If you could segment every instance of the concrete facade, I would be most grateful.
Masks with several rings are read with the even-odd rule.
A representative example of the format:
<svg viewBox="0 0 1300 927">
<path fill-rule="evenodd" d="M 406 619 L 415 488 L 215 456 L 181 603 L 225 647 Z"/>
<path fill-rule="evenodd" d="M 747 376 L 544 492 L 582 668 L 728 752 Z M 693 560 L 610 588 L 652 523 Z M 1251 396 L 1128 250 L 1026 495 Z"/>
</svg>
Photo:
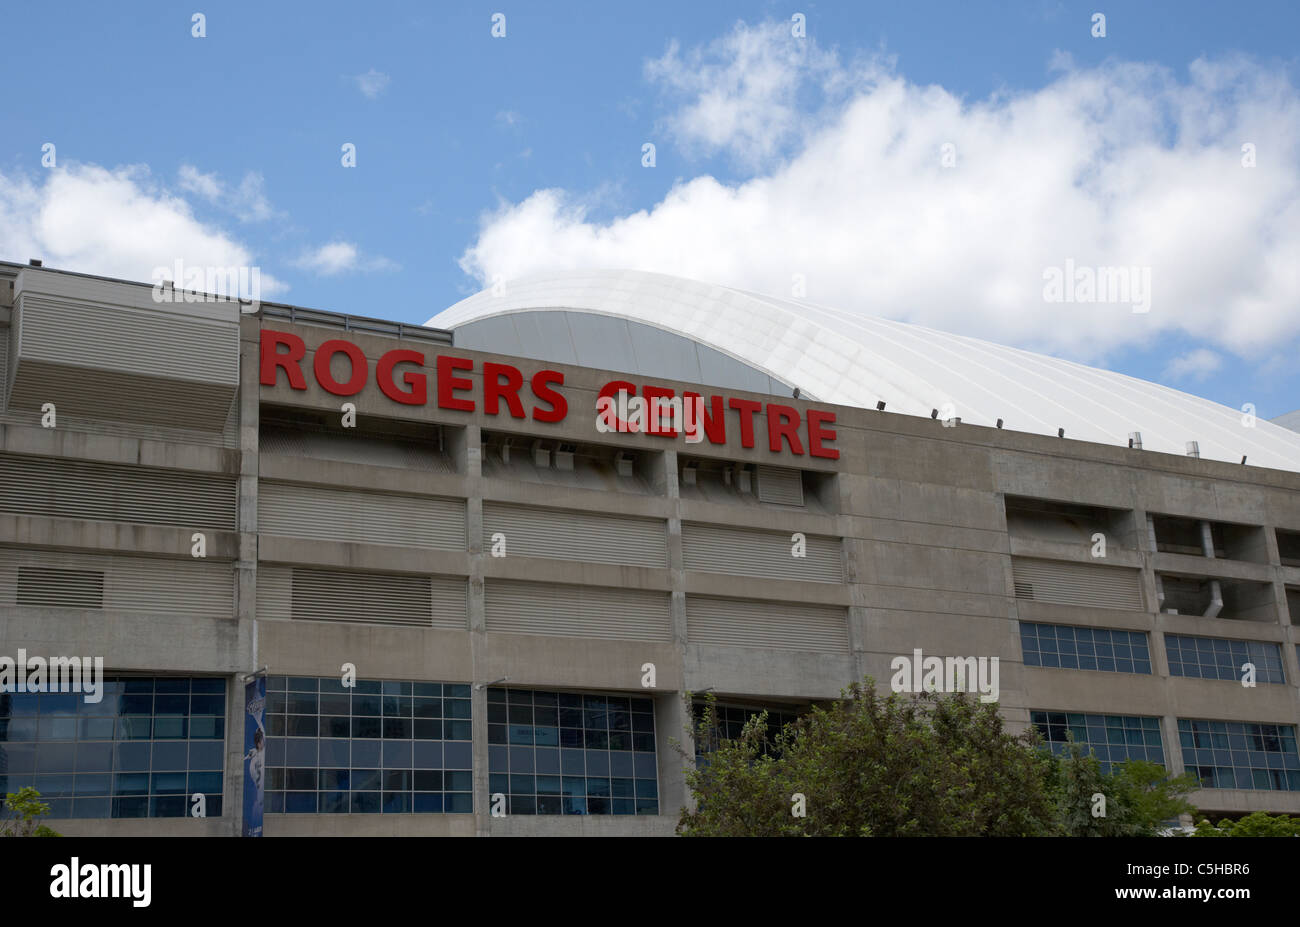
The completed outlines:
<svg viewBox="0 0 1300 927">
<path fill-rule="evenodd" d="M 206 535 L 205 567 L 229 574 L 229 602 L 221 615 L 74 608 L 0 601 L 0 653 L 102 655 L 107 672 L 219 676 L 228 680 L 223 815 L 209 818 L 63 819 L 54 825 L 66 834 L 238 834 L 242 788 L 243 675 L 265 666 L 271 675 L 333 677 L 349 662 L 361 678 L 489 684 L 508 676 L 509 687 L 630 695 L 654 700 L 659 804 L 658 815 L 490 815 L 487 690 L 472 690 L 473 814 L 267 814 L 266 835 L 392 835 L 670 834 L 687 796 L 674 739 L 690 744 L 682 693 L 712 690 L 725 703 L 799 705 L 830 698 L 867 674 L 886 686 L 899 655 L 986 656 L 1000 659 L 1000 708 L 1013 729 L 1024 729 L 1033 709 L 1159 717 L 1166 767 L 1182 771 L 1178 718 L 1296 725 L 1300 719 L 1300 671 L 1287 589 L 1300 590 L 1300 564 L 1287 565 L 1279 539 L 1300 531 L 1300 474 L 867 410 L 729 390 L 732 397 L 833 413 L 837 460 L 769 450 L 764 414 L 755 414 L 756 446 L 745 448 L 730 418 L 726 444 L 596 430 L 596 394 L 620 372 L 523 360 L 455 347 L 435 333 L 376 332 L 321 312 L 301 322 L 285 307 L 264 305 L 254 314 L 226 305 L 216 316 L 239 331 L 238 391 L 226 427 L 203 435 L 184 428 L 71 416 L 43 428 L 39 409 L 5 407 L 0 421 L 0 458 L 110 465 L 126 474 L 145 470 L 228 481 L 235 519 L 226 529 L 190 527 L 180 507 L 167 525 L 115 520 L 68 488 L 66 509 L 0 501 L 0 550 L 54 557 L 108 556 L 190 566 L 194 530 Z M 400 626 L 262 612 L 268 593 L 258 582 L 274 568 L 444 578 L 465 588 L 464 626 Z M 258 503 L 270 484 L 347 492 L 454 501 L 463 513 L 463 545 L 338 539 L 354 529 L 304 519 L 293 535 L 265 530 Z M 660 525 L 665 556 L 660 567 L 596 561 L 563 553 L 492 555 L 484 512 L 501 504 Z M 662 632 L 641 638 L 492 630 L 490 622 L 533 620 L 531 613 L 497 618 L 488 601 L 511 581 L 580 590 L 630 590 L 664 606 Z M 840 559 L 840 582 L 687 568 L 692 525 L 832 539 Z M 442 435 L 439 466 L 404 466 L 278 453 L 259 446 L 268 410 L 281 420 L 317 415 L 341 442 L 375 427 Z M 1019 622 L 1133 630 L 1147 635 L 1153 672 L 1144 674 L 1024 666 Z M 1247 688 L 1237 682 L 1170 676 L 1163 637 L 1169 633 L 1279 644 L 1287 681 Z M 691 607 L 706 602 L 813 607 L 812 615 L 844 616 L 843 643 L 800 649 L 798 620 L 771 619 L 781 646 L 745 646 L 746 627 L 717 620 L 737 642 L 703 641 Z M 1129 570 L 1141 590 L 1140 608 L 1111 608 L 1018 596 L 1016 564 L 1027 561 Z M 636 456 L 637 491 L 609 490 L 575 474 L 541 466 L 530 480 L 501 475 L 496 439 L 516 435 L 520 449 L 624 450 Z M 528 379 L 543 367 L 560 373 L 569 414 L 557 423 L 484 412 L 484 363 L 514 364 Z M 806 505 L 708 495 L 682 483 L 685 463 L 784 467 L 801 471 Z M 1068 504 L 1109 512 L 1106 557 L 1094 557 L 1090 535 L 1077 542 L 1017 529 L 1008 517 L 1008 499 Z M 1250 558 L 1208 557 L 1158 550 L 1147 527 L 1147 513 L 1242 527 Z M 1160 575 L 1222 580 L 1247 618 L 1168 614 L 1158 608 Z M 0 331 L 7 332 L 7 381 L 26 375 L 17 339 L 23 293 L 60 274 L 0 264 Z M 332 395 L 311 375 L 314 353 L 324 342 L 341 339 L 362 349 L 371 372 L 356 395 Z M 383 393 L 373 373 L 379 358 L 398 347 L 427 354 L 428 403 L 403 405 Z M 1300 812 L 1300 791 L 1215 788 L 1192 796 L 1207 811 Z M 263 330 L 293 334 L 305 343 L 305 389 L 292 389 L 281 369 L 273 386 L 260 381 Z M 433 355 L 468 359 L 474 412 L 438 406 Z M 103 305 L 83 297 L 84 325 L 112 329 L 110 284 L 77 277 L 83 290 L 103 293 Z M 343 403 L 354 403 L 358 430 L 342 428 Z M 71 358 L 59 375 L 68 378 L 93 358 Z M 654 664 L 655 688 L 642 686 L 645 664 Z M 23 394 L 39 396 L 41 381 L 31 375 Z M 679 395 L 694 384 L 656 380 Z M 595 615 L 612 629 L 621 615 Z"/>
</svg>

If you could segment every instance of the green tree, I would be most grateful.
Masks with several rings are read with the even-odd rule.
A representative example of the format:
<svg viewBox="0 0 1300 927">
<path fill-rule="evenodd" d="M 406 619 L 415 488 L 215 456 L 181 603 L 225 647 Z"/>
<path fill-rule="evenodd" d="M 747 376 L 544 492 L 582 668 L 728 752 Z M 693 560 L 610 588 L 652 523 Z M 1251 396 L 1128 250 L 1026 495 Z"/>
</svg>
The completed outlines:
<svg viewBox="0 0 1300 927">
<path fill-rule="evenodd" d="M 49 805 L 40 801 L 40 793 L 33 787 L 23 787 L 16 793 L 7 793 L 3 805 L 3 814 L 0 818 L 0 836 L 11 837 L 56 837 L 61 835 L 48 826 L 37 822 L 37 818 L 49 813 L 50 809 Z"/>
<path fill-rule="evenodd" d="M 1196 809 L 1186 799 L 1187 795 L 1199 789 L 1199 782 L 1194 774 L 1186 773 L 1173 777 L 1159 764 L 1142 760 L 1127 760 L 1113 767 L 1113 777 L 1118 781 L 1117 798 L 1135 809 L 1136 836 L 1156 836 L 1167 830 L 1169 821 L 1175 821 L 1184 814 L 1195 815 Z"/>
<path fill-rule="evenodd" d="M 1068 836 L 1157 836 L 1168 827 L 1168 822 L 1196 810 L 1184 797 L 1199 787 L 1190 773 L 1171 778 L 1161 765 L 1147 761 L 1131 760 L 1113 764 L 1110 773 L 1104 773 L 1096 756 L 1070 738 L 1063 756 L 1055 758 L 1053 765 L 1053 792 L 1060 814 L 1061 833 Z"/>
<path fill-rule="evenodd" d="M 816 707 L 768 741 L 765 713 L 751 718 L 738 738 L 719 742 L 703 766 L 686 774 L 697 801 L 694 812 L 683 808 L 677 827 L 679 834 L 697 836 L 978 836 L 1045 835 L 1059 832 L 1058 811 L 1049 790 L 1053 759 L 1035 746 L 1034 734 L 1012 736 L 1005 731 L 996 704 L 979 703 L 971 694 L 878 695 L 870 678 L 863 685 L 855 683 L 827 708 Z M 709 739 L 715 727 L 711 695 L 697 726 L 697 737 Z"/>
<path fill-rule="evenodd" d="M 1209 819 L 1202 819 L 1190 836 L 1201 837 L 1240 837 L 1282 836 L 1293 837 L 1300 836 L 1300 818 L 1283 815 L 1270 815 L 1264 812 L 1255 812 L 1236 821 L 1225 819 L 1221 820 L 1217 826 L 1210 823 Z"/>
</svg>

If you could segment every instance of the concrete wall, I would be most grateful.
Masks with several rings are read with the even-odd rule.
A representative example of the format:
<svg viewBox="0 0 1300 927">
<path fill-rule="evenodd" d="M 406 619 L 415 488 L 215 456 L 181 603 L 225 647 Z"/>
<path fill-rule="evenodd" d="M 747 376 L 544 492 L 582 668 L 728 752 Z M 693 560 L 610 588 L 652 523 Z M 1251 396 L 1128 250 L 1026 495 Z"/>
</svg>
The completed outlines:
<svg viewBox="0 0 1300 927">
<path fill-rule="evenodd" d="M 829 698 L 867 674 L 886 686 L 898 655 L 999 657 L 1002 712 L 1015 730 L 1027 726 L 1031 708 L 1160 716 L 1167 767 L 1181 769 L 1177 718 L 1300 723 L 1300 673 L 1285 589 L 1300 586 L 1300 568 L 1281 566 L 1272 527 L 1300 530 L 1300 475 L 1152 453 L 844 407 L 835 407 L 839 460 L 774 453 L 767 449 L 765 420 L 756 415 L 756 447 L 741 447 L 733 418 L 725 447 L 640 434 L 599 434 L 594 426 L 596 393 L 615 373 L 517 360 L 526 378 L 542 366 L 562 372 L 569 416 L 554 424 L 482 413 L 481 365 L 500 356 L 408 341 L 400 346 L 473 359 L 476 412 L 439 409 L 431 370 L 429 405 L 398 405 L 375 386 L 374 362 L 399 343 L 390 338 L 244 316 L 236 447 L 63 428 L 44 429 L 25 415 L 0 416 L 0 453 L 100 461 L 233 476 L 239 492 L 238 530 L 209 537 L 209 555 L 228 565 L 233 580 L 229 614 L 219 619 L 162 620 L 44 608 L 0 608 L 0 652 L 80 653 L 92 645 L 111 669 L 224 675 L 230 692 L 230 720 L 243 716 L 241 674 L 266 666 L 273 675 L 331 676 L 351 662 L 361 678 L 432 680 L 486 684 L 508 675 L 510 685 L 650 695 L 656 699 L 661 813 L 658 817 L 490 817 L 487 812 L 486 692 L 474 689 L 475 815 L 269 815 L 266 834 L 669 834 L 687 797 L 672 737 L 690 744 L 680 693 L 710 689 L 725 699 L 803 702 Z M 258 563 L 294 564 L 465 577 L 469 591 L 466 631 L 257 618 Z M 257 535 L 259 478 L 463 499 L 468 531 L 463 552 Z M 1010 535 L 1003 500 L 1008 494 L 1118 509 L 1121 531 L 1103 563 L 1141 570 L 1144 611 L 1085 608 L 1015 598 L 1012 556 L 1095 563 L 1087 547 Z M 496 578 L 664 591 L 671 595 L 673 639 L 659 643 L 487 632 L 484 583 Z M 445 426 L 453 474 L 258 454 L 258 412 L 266 403 L 338 415 L 344 401 L 355 403 L 357 415 Z M 668 560 L 664 569 L 525 557 L 494 558 L 483 548 L 482 505 L 494 501 L 657 519 L 666 531 Z M 682 556 L 683 521 L 841 537 L 845 582 L 838 584 L 687 571 Z M 842 653 L 688 644 L 687 611 L 691 595 L 815 604 L 844 609 L 848 645 Z M 652 491 L 635 493 L 484 477 L 480 449 L 484 431 L 639 450 Z M 832 475 L 832 510 L 683 498 L 677 483 L 679 456 L 790 466 Z M 1155 671 L 1151 676 L 1023 667 L 1017 619 L 1147 632 Z M 174 558 L 188 555 L 185 529 L 0 514 L 0 546 Z M 1289 682 L 1256 687 L 1168 676 L 1162 640 L 1166 632 L 1280 642 Z M 1189 572 L 1256 583 L 1267 593 L 1265 620 L 1235 621 L 1156 613 L 1155 571 Z M 1198 558 L 1150 550 L 1144 528 L 1147 511 L 1268 528 L 1259 563 Z M 238 734 L 228 735 L 224 817 L 205 821 L 60 821 L 64 833 L 236 834 L 242 777 Z M 322 341 L 342 337 L 363 348 L 372 375 L 359 395 L 343 398 L 322 390 L 311 375 L 312 352 Z M 258 384 L 259 328 L 293 332 L 307 342 L 307 390 Z M 1195 800 L 1211 811 L 1300 811 L 1300 793 L 1206 789 Z M 654 663 L 657 686 L 648 693 L 640 684 L 645 663 Z M 778 398 L 801 412 L 826 406 Z M 774 396 L 727 392 L 764 403 Z M 680 392 L 692 384 L 657 381 Z"/>
</svg>

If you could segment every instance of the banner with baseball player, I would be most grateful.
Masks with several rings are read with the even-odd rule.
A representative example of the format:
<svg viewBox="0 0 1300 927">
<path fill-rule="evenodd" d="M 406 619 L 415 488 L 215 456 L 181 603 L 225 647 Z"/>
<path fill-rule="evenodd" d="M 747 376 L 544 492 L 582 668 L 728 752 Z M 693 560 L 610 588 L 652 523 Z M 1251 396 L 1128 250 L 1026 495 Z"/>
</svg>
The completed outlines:
<svg viewBox="0 0 1300 927">
<path fill-rule="evenodd" d="M 263 828 L 265 764 L 266 740 L 264 722 L 266 691 L 266 676 L 259 675 L 246 685 L 246 695 L 243 809 L 243 822 L 242 837 L 261 837 Z"/>
</svg>

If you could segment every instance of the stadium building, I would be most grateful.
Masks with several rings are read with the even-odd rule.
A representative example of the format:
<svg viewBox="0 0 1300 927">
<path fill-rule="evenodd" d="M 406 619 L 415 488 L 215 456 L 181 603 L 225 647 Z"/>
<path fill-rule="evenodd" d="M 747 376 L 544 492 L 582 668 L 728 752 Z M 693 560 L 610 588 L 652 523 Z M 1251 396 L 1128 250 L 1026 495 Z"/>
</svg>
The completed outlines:
<svg viewBox="0 0 1300 927">
<path fill-rule="evenodd" d="M 1300 812 L 1300 668 L 1292 616 L 1300 616 L 1300 434 L 1236 410 L 1114 373 L 922 328 L 649 273 L 609 272 L 533 277 L 463 300 L 421 327 L 270 303 L 240 305 L 172 289 L 0 263 L 0 670 L 102 659 L 101 697 L 10 683 L 0 695 L 0 791 L 35 785 L 65 834 L 236 835 L 244 828 L 246 781 L 262 780 L 265 835 L 671 835 L 692 760 L 684 692 L 714 692 L 730 729 L 759 707 L 788 717 L 869 674 L 883 687 L 937 656 L 989 683 L 1013 729 L 1037 725 L 1056 748 L 1072 733 L 1108 763 L 1136 756 L 1200 775 L 1195 803 L 1212 813 Z M 248 697 L 265 680 L 263 727 L 248 748 Z"/>
</svg>

